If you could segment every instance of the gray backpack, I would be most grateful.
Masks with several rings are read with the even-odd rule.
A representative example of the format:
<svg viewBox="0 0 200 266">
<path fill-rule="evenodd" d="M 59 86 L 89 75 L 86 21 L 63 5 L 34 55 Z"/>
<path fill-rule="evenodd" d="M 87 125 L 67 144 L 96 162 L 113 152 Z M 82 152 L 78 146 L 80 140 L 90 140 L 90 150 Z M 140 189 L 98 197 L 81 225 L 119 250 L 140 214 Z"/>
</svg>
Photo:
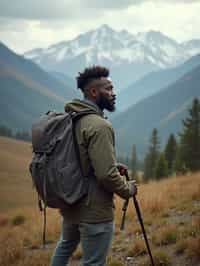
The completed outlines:
<svg viewBox="0 0 200 266">
<path fill-rule="evenodd" d="M 34 185 L 38 193 L 39 197 L 43 202 L 45 207 L 47 206 L 53 208 L 63 209 L 67 206 L 75 204 L 80 201 L 83 197 L 87 195 L 88 187 L 88 179 L 82 173 L 78 149 L 75 137 L 74 126 L 75 121 L 84 115 L 91 114 L 91 111 L 75 113 L 58 113 L 50 111 L 32 125 L 32 136 L 33 158 L 30 164 L 30 171 Z M 41 200 L 38 204 L 41 206 Z"/>
<path fill-rule="evenodd" d="M 46 207 L 56 208 L 61 210 L 66 208 L 66 206 L 72 206 L 78 202 L 87 195 L 88 189 L 88 178 L 83 175 L 80 163 L 80 159 L 78 147 L 75 136 L 75 122 L 83 116 L 90 114 L 94 114 L 94 111 L 84 111 L 77 113 L 58 113 L 51 111 L 49 111 L 36 122 L 32 127 L 32 137 L 33 157 L 29 167 L 33 182 L 38 194 L 38 203 L 40 210 L 44 212 L 43 244 L 45 248 L 46 236 Z"/>
</svg>

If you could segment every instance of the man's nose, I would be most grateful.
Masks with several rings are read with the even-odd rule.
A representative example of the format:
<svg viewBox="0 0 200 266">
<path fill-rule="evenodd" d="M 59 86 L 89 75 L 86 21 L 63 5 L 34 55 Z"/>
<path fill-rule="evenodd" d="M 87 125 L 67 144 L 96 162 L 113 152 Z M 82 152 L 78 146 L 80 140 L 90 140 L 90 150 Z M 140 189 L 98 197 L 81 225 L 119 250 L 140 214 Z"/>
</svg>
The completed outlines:
<svg viewBox="0 0 200 266">
<path fill-rule="evenodd" d="M 112 95 L 112 97 L 116 98 L 116 94 L 113 90 Z"/>
<path fill-rule="evenodd" d="M 112 96 L 115 97 L 116 97 L 116 95 L 115 90 L 112 90 L 111 93 Z"/>
</svg>

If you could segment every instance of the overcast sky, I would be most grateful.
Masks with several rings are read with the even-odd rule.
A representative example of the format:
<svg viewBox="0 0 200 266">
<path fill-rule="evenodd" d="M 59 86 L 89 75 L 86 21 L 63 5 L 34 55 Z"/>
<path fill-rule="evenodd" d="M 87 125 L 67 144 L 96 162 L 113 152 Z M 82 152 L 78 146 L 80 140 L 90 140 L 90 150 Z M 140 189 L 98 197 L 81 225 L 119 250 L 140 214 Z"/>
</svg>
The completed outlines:
<svg viewBox="0 0 200 266">
<path fill-rule="evenodd" d="M 200 39 L 200 0 L 41 0 L 0 0 L 0 41 L 7 45 L 16 52 L 21 53 L 25 51 L 40 47 L 47 47 L 52 44 L 56 43 L 60 41 L 73 39 L 79 34 L 106 24 L 116 30 L 120 30 L 125 29 L 132 33 L 147 31 L 151 29 L 160 31 L 180 42 L 191 39 Z"/>
</svg>

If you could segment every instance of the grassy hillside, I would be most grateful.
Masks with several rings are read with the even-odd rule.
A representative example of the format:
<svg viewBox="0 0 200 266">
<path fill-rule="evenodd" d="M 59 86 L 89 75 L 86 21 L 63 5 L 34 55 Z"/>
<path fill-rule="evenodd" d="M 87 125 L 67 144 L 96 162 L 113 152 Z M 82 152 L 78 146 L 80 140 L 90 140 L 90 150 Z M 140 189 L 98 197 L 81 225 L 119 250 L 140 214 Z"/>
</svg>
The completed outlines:
<svg viewBox="0 0 200 266">
<path fill-rule="evenodd" d="M 16 140 L 2 137 L 0 137 L 0 184 L 1 182 L 0 189 L 0 211 L 11 209 L 18 207 L 20 208 L 26 206 L 32 206 L 35 202 L 34 193 L 33 191 L 31 178 L 28 171 L 28 166 L 31 156 L 31 144 L 26 142 Z"/>
<path fill-rule="evenodd" d="M 45 266 L 49 265 L 50 257 L 60 230 L 60 220 L 57 211 L 48 210 L 47 223 L 47 234 L 48 246 L 46 250 L 41 249 L 42 227 L 42 216 L 37 208 L 35 193 L 33 192 L 30 179 L 27 168 L 31 155 L 30 144 L 13 140 L 6 138 L 0 138 L 0 180 L 1 184 L 0 189 L 0 266 Z M 184 176 L 174 177 L 158 182 L 151 182 L 148 184 L 140 185 L 138 199 L 142 211 L 146 229 L 155 259 L 156 265 L 169 266 L 200 266 L 200 173 Z M 122 202 L 119 198 L 116 198 L 116 229 L 112 247 L 109 257 L 107 266 L 120 266 L 131 265 L 146 266 L 150 265 L 142 237 L 141 231 L 131 200 L 130 202 L 126 220 L 125 230 L 122 233 L 119 229 L 122 214 L 121 210 Z M 81 255 L 81 249 L 79 248 L 74 255 L 71 265 L 78 266 Z"/>
</svg>

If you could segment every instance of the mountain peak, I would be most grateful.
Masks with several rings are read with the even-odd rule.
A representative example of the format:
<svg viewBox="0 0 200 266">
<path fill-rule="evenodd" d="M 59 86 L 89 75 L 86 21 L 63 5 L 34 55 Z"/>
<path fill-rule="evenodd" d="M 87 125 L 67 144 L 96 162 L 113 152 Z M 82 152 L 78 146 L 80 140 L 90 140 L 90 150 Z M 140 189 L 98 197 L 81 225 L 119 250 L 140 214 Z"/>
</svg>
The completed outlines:
<svg viewBox="0 0 200 266">
<path fill-rule="evenodd" d="M 163 40 L 175 43 L 177 42 L 173 40 L 174 39 L 168 37 L 168 36 L 164 34 L 159 31 L 151 30 L 150 30 L 146 32 L 140 32 L 136 35 L 137 39 L 138 39 L 143 42 L 147 42 L 152 41 L 158 43 L 165 41 Z"/>
<path fill-rule="evenodd" d="M 108 31 L 108 32 L 112 31 L 113 32 L 114 31 L 111 27 L 106 24 L 102 24 L 98 29 L 97 27 L 97 30 Z"/>
<path fill-rule="evenodd" d="M 99 28 L 98 28 L 95 30 L 93 31 L 100 35 L 105 36 L 105 35 L 114 34 L 115 32 L 113 29 L 106 24 L 101 25 Z"/>
<path fill-rule="evenodd" d="M 157 36 L 164 36 L 164 34 L 159 31 L 153 30 L 151 30 L 147 32 L 148 35 Z"/>
</svg>

